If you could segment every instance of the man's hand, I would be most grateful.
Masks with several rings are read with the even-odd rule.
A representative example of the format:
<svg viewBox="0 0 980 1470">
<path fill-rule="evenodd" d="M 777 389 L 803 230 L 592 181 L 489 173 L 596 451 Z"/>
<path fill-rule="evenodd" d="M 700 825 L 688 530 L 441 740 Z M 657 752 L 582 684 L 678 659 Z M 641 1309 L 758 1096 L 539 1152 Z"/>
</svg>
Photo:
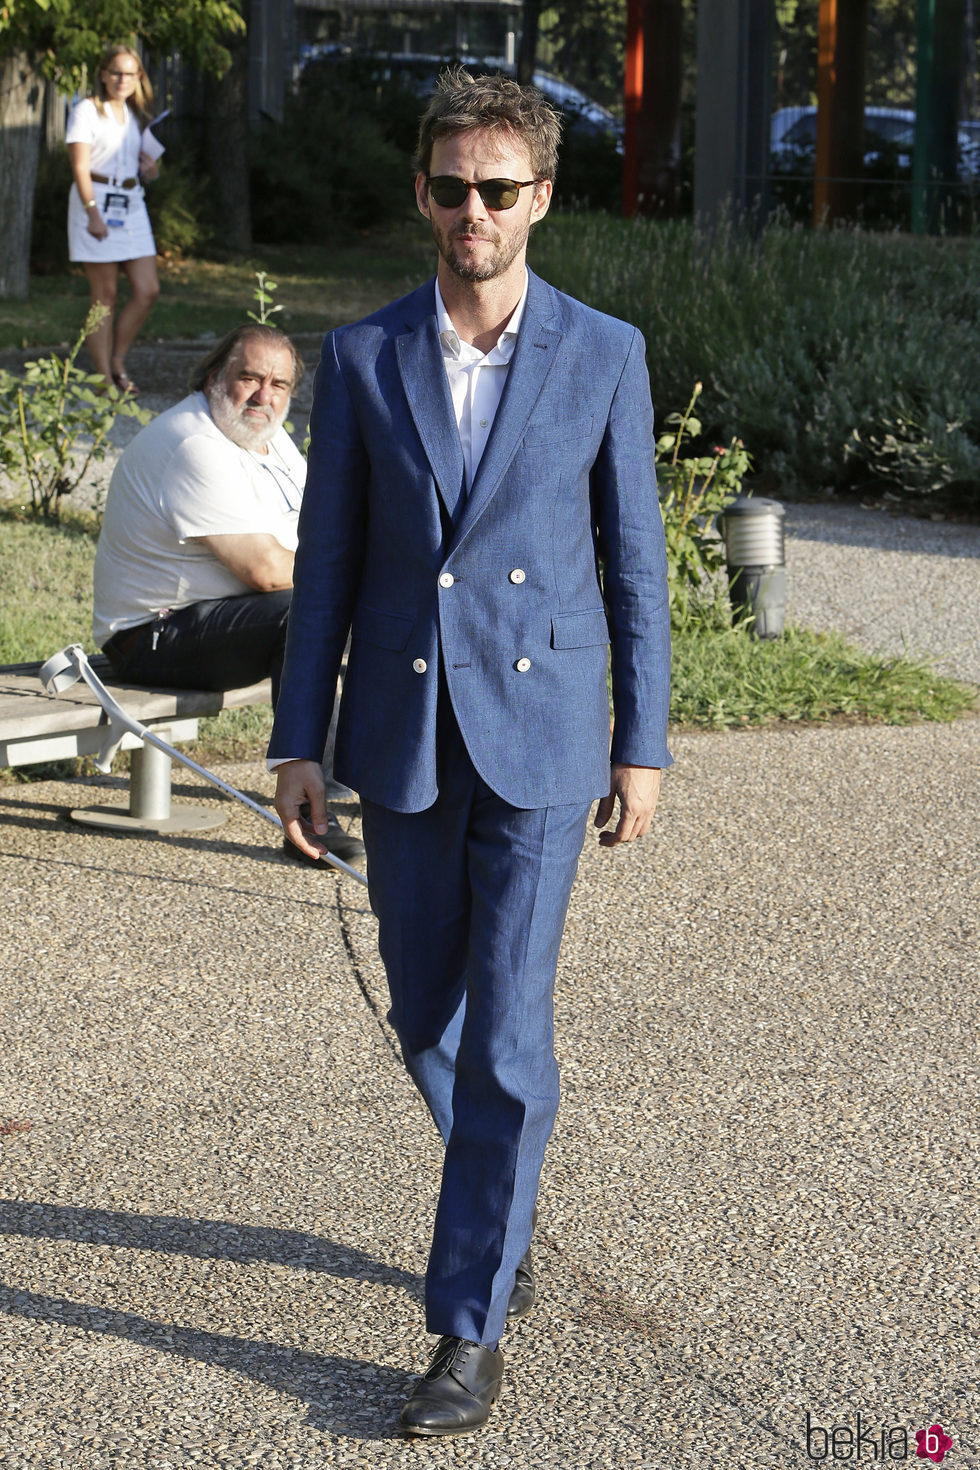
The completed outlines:
<svg viewBox="0 0 980 1470">
<path fill-rule="evenodd" d="M 285 835 L 299 850 L 314 860 L 319 859 L 327 849 L 324 845 L 315 845 L 314 835 L 324 836 L 328 829 L 324 778 L 320 763 L 308 760 L 291 760 L 276 768 L 277 785 L 275 799 L 275 807 L 282 821 Z M 309 802 L 310 815 L 308 820 L 300 815 L 300 807 Z"/>
<path fill-rule="evenodd" d="M 662 772 L 659 768 L 635 766 L 614 763 L 611 767 L 611 782 L 609 794 L 600 800 L 594 819 L 595 828 L 604 828 L 612 818 L 617 797 L 620 805 L 619 821 L 613 832 L 600 831 L 599 844 L 608 847 L 635 840 L 647 832 L 656 809 Z"/>
</svg>

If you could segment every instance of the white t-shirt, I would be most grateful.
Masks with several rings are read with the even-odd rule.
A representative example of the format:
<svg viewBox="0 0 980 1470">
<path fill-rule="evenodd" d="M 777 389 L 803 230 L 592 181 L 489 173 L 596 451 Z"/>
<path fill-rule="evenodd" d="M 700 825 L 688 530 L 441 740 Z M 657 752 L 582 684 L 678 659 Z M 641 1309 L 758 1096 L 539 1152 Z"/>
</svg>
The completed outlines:
<svg viewBox="0 0 980 1470">
<path fill-rule="evenodd" d="M 307 465 L 283 428 L 277 431 L 264 455 L 238 447 L 214 424 L 204 392 L 195 392 L 153 420 L 128 444 L 111 477 L 95 561 L 93 634 L 100 647 L 116 632 L 147 622 L 163 611 L 201 601 L 253 592 L 205 548 L 188 538 L 214 535 L 264 533 L 272 535 L 286 550 L 296 551 L 298 518 Z"/>
<path fill-rule="evenodd" d="M 93 170 L 118 179 L 137 176 L 141 143 L 141 128 L 133 111 L 127 105 L 124 123 L 117 122 L 111 106 L 106 105 L 104 113 L 100 113 L 92 98 L 81 99 L 73 108 L 66 126 L 65 144 L 80 142 L 89 144 L 91 149 L 90 164 Z"/>
</svg>

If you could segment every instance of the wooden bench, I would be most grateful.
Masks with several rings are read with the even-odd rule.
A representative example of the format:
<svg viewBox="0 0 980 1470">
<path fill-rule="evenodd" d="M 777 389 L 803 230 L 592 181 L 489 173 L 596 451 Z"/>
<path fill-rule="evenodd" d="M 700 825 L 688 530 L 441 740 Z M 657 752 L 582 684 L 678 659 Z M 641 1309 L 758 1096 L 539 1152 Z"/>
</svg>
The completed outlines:
<svg viewBox="0 0 980 1470">
<path fill-rule="evenodd" d="M 40 663 L 0 667 L 0 766 L 16 767 L 99 753 L 106 732 L 107 718 L 94 694 L 81 680 L 61 696 L 46 693 L 39 680 Z M 221 825 L 228 817 L 212 808 L 171 804 L 171 757 L 127 733 L 121 747 L 132 751 L 128 807 L 102 806 L 71 810 L 72 820 L 119 831 L 170 832 L 207 829 Z M 226 692 L 177 689 L 149 689 L 117 682 L 105 657 L 92 657 L 91 666 L 129 714 L 173 746 L 197 738 L 199 719 L 225 709 L 270 701 L 271 691 L 269 680 Z"/>
</svg>

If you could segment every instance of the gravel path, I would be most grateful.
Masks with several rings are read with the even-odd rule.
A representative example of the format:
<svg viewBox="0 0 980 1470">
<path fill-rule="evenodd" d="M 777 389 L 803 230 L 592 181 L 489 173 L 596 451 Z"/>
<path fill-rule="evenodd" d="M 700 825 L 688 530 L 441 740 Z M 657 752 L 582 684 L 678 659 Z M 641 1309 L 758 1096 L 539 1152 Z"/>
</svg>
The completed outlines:
<svg viewBox="0 0 980 1470">
<path fill-rule="evenodd" d="M 523 1470 L 804 1466 L 805 1423 L 913 1431 L 939 1421 L 954 1438 L 956 1467 L 980 1465 L 976 1410 L 978 1254 L 977 773 L 980 721 L 950 727 L 806 729 L 680 736 L 655 833 L 634 851 L 606 855 L 588 840 L 569 917 L 557 1003 L 564 1100 L 544 1179 L 538 1251 L 541 1304 L 505 1341 L 506 1393 L 486 1433 L 468 1441 L 407 1446 L 396 1436 L 397 1408 L 425 1353 L 419 1294 L 438 1167 L 437 1142 L 393 1055 L 370 913 L 354 884 L 286 864 L 242 807 L 217 834 L 151 841 L 102 836 L 64 821 L 64 805 L 104 799 L 107 780 L 0 790 L 3 1101 L 0 1318 L 3 1344 L 0 1463 L 4 1470 L 220 1470 L 472 1465 Z M 248 790 L 268 790 L 258 765 L 223 772 Z"/>
<path fill-rule="evenodd" d="M 788 614 L 795 620 L 817 630 L 837 629 L 868 649 L 930 656 L 940 669 L 980 686 L 980 525 L 936 522 L 879 511 L 828 505 L 787 505 L 787 556 Z"/>
</svg>

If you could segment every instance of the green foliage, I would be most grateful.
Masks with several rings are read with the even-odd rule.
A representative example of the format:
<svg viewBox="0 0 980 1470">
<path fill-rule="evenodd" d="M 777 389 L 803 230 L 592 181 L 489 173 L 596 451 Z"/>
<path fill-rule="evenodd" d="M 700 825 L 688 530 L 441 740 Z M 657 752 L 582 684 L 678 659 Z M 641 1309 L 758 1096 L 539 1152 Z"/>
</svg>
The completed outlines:
<svg viewBox="0 0 980 1470">
<path fill-rule="evenodd" d="M 81 87 L 88 72 L 108 43 L 139 39 L 148 50 L 179 51 L 184 57 L 197 59 L 206 69 L 221 71 L 228 65 L 228 54 L 221 39 L 245 28 L 237 6 L 229 0 L 86 0 L 83 5 L 74 0 L 0 0 L 0 54 L 21 49 L 31 53 L 37 70 L 69 93 Z"/>
<path fill-rule="evenodd" d="M 147 187 L 147 203 L 150 214 L 158 253 L 166 258 L 181 258 L 201 253 L 212 243 L 213 225 L 206 182 L 191 160 L 183 158 L 164 161 L 157 179 Z"/>
<path fill-rule="evenodd" d="M 834 719 L 904 725 L 924 720 L 949 721 L 976 707 L 976 691 L 935 671 L 927 662 L 859 651 L 837 633 L 816 633 L 790 625 L 780 639 L 755 640 L 746 625 L 724 630 L 694 620 L 672 634 L 671 721 L 680 724 L 715 728 L 765 725 L 780 721 L 826 721 Z"/>
<path fill-rule="evenodd" d="M 623 158 L 617 148 L 617 139 L 610 133 L 591 134 L 583 129 L 575 129 L 565 135 L 561 146 L 552 209 L 603 210 L 618 213 L 621 207 Z"/>
<path fill-rule="evenodd" d="M 685 401 L 691 381 L 702 380 L 711 414 L 703 414 L 705 434 L 719 444 L 741 435 L 749 445 L 767 493 L 870 495 L 888 500 L 963 508 L 980 506 L 980 349 L 974 324 L 980 314 L 980 240 L 880 236 L 854 230 L 810 231 L 772 223 L 754 240 L 734 230 L 703 234 L 686 222 L 625 221 L 602 217 L 554 216 L 532 236 L 532 263 L 548 280 L 604 311 L 639 325 L 647 340 L 655 405 Z M 914 459 L 927 468 L 910 482 L 903 477 Z M 885 442 L 889 433 L 905 448 L 898 454 Z"/>
<path fill-rule="evenodd" d="M 929 496 L 961 487 L 966 495 L 980 482 L 980 446 L 965 432 L 962 422 L 949 422 L 933 411 L 922 414 L 913 409 L 905 415 L 899 411 L 870 424 L 862 431 L 855 429 L 845 447 L 845 456 L 859 467 L 863 478 L 872 478 L 890 486 L 892 494 Z"/>
<path fill-rule="evenodd" d="M 323 333 L 329 327 L 364 316 L 417 285 L 432 273 L 433 247 L 420 215 L 417 224 L 369 237 L 354 237 L 351 243 L 326 249 L 321 245 L 262 245 L 261 257 L 218 261 L 194 257 L 162 261 L 162 292 L 154 308 L 150 327 L 155 338 L 194 337 L 206 329 L 219 335 L 241 322 L 242 304 L 251 294 L 257 264 L 268 268 L 276 277 L 284 310 L 280 321 L 286 331 Z M 78 267 L 70 275 L 33 277 L 28 302 L 0 300 L 0 348 L 25 348 L 60 343 L 66 350 L 88 308 L 89 290 Z"/>
<path fill-rule="evenodd" d="M 657 471 L 668 558 L 668 590 L 672 627 L 684 626 L 690 619 L 706 614 L 714 622 L 719 600 L 716 580 L 724 563 L 724 548 L 718 534 L 716 519 L 727 503 L 740 493 L 743 478 L 751 462 L 741 440 L 733 439 L 729 446 L 715 446 L 710 453 L 682 453 L 686 441 L 697 439 L 702 433 L 701 421 L 692 415 L 703 386 L 698 382 L 683 413 L 670 413 L 665 421 L 669 429 L 656 440 Z"/>
<path fill-rule="evenodd" d="M 254 289 L 253 294 L 259 309 L 257 313 L 247 309 L 246 316 L 250 319 L 261 324 L 266 324 L 274 314 L 283 311 L 283 306 L 274 303 L 274 293 L 278 288 L 277 283 L 269 278 L 265 271 L 260 270 L 255 273 L 257 283 Z"/>
<path fill-rule="evenodd" d="M 409 161 L 419 109 L 418 99 L 409 87 L 393 83 L 385 88 L 383 99 L 356 62 L 310 65 L 304 72 L 297 94 L 288 99 L 282 124 L 265 123 L 251 136 L 251 186 L 253 235 L 261 242 L 318 242 L 409 216 L 413 201 Z"/>
<path fill-rule="evenodd" d="M 625 57 L 627 0 L 557 0 L 542 9 L 539 24 L 539 60 L 571 81 L 590 97 L 612 109 L 621 108 Z"/>
<path fill-rule="evenodd" d="M 93 306 L 66 360 L 54 353 L 25 364 L 23 378 L 0 369 L 0 465 L 7 474 L 30 490 L 33 513 L 47 520 L 58 521 L 62 500 L 81 482 L 91 462 L 106 457 L 108 434 L 118 413 L 145 423 L 151 416 L 115 387 L 107 387 L 100 375 L 85 373 L 76 366 L 76 359 L 86 336 L 96 328 L 107 312 L 105 306 Z"/>
</svg>

